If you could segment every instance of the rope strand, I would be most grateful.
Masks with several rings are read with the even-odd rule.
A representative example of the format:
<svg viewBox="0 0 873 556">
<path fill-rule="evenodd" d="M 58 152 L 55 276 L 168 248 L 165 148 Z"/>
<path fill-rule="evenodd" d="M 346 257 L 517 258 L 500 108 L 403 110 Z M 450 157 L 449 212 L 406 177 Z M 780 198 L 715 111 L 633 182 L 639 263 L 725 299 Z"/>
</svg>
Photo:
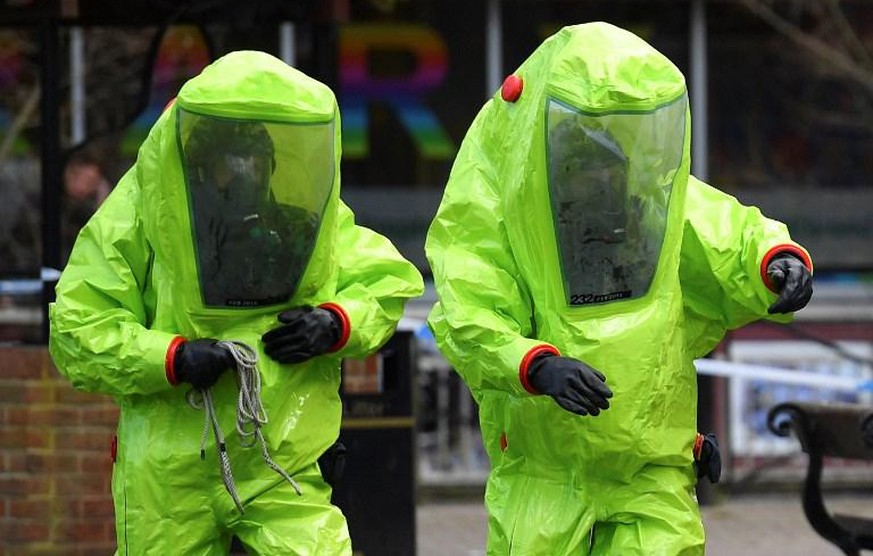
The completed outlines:
<svg viewBox="0 0 873 556">
<path fill-rule="evenodd" d="M 236 428 L 242 447 L 247 448 L 260 444 L 262 456 L 266 464 L 290 484 L 298 495 L 302 494 L 299 486 L 295 480 L 271 458 L 261 428 L 268 423 L 268 417 L 261 401 L 261 378 L 257 363 L 257 355 L 253 349 L 244 343 L 236 341 L 220 341 L 216 344 L 228 350 L 236 363 L 238 395 Z M 207 437 L 211 428 L 215 440 L 223 482 L 240 513 L 245 513 L 237 493 L 225 441 L 214 406 L 211 389 L 200 391 L 193 389 L 186 394 L 189 405 L 197 409 L 204 409 L 205 420 L 200 449 L 201 459 L 205 459 Z"/>
</svg>

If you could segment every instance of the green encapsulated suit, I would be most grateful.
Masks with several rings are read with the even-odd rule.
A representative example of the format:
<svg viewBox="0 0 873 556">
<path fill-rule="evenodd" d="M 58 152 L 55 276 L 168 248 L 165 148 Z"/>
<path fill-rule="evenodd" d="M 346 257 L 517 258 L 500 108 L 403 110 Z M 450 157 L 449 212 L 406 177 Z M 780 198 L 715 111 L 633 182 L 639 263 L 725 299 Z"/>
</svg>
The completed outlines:
<svg viewBox="0 0 873 556">
<path fill-rule="evenodd" d="M 785 226 L 690 176 L 690 124 L 686 86 L 682 74 L 666 57 L 632 34 L 603 22 L 566 27 L 545 41 L 483 107 L 465 137 L 425 244 L 439 299 L 428 319 L 439 347 L 466 382 L 479 406 L 481 431 L 492 466 L 485 497 L 489 518 L 488 555 L 656 555 L 703 554 L 704 534 L 694 492 L 693 445 L 696 435 L 697 397 L 694 359 L 710 352 L 727 331 L 763 317 L 776 297 L 762 271 L 775 252 L 788 251 L 810 264 L 807 252 L 791 241 Z M 531 360 L 543 351 L 577 359 L 603 373 L 613 394 L 609 409 L 595 417 L 572 414 L 531 388 L 526 376 Z"/>
<path fill-rule="evenodd" d="M 80 234 L 58 284 L 56 301 L 50 307 L 50 351 L 59 369 L 78 389 L 112 395 L 120 407 L 113 485 L 119 554 L 225 555 L 235 534 L 251 554 L 314 555 L 352 554 L 345 517 L 330 501 L 331 489 L 321 476 L 316 460 L 338 438 L 341 416 L 339 390 L 341 357 L 363 357 L 376 351 L 392 335 L 407 300 L 423 292 L 422 276 L 385 237 L 355 224 L 352 212 L 340 199 L 340 119 L 335 97 L 327 87 L 265 53 L 245 51 L 225 55 L 187 82 L 153 127 L 134 164 Z M 209 436 L 201 459 L 204 413 L 187 402 L 188 385 L 173 386 L 168 379 L 169 348 L 178 337 L 240 341 L 257 352 L 261 377 L 261 400 L 269 421 L 262 429 L 271 458 L 299 483 L 300 495 L 266 463 L 258 446 L 241 447 L 236 434 L 238 388 L 233 371 L 225 372 L 211 390 L 244 513 L 237 510 L 222 481 L 213 438 Z M 277 313 L 293 306 L 329 304 L 344 314 L 344 343 L 331 353 L 297 364 L 282 365 L 264 355 L 261 335 L 278 325 Z M 244 153 L 217 160 L 213 155 L 232 142 Z"/>
</svg>

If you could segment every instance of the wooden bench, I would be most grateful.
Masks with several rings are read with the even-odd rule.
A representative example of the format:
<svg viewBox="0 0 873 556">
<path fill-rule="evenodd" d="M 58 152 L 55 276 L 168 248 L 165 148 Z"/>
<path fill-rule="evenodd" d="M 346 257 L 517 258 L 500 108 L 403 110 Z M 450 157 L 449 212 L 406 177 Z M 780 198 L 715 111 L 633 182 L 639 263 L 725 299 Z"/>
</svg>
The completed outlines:
<svg viewBox="0 0 873 556">
<path fill-rule="evenodd" d="M 817 533 L 840 548 L 846 555 L 858 556 L 861 549 L 873 549 L 873 518 L 835 514 L 830 512 L 825 505 L 821 484 L 823 458 L 828 457 L 873 461 L 873 407 L 859 404 L 837 403 L 787 402 L 774 406 L 768 413 L 768 425 L 771 431 L 780 436 L 787 437 L 793 433 L 799 441 L 803 450 L 808 456 L 808 467 L 802 495 L 803 508 L 808 521 Z"/>
</svg>

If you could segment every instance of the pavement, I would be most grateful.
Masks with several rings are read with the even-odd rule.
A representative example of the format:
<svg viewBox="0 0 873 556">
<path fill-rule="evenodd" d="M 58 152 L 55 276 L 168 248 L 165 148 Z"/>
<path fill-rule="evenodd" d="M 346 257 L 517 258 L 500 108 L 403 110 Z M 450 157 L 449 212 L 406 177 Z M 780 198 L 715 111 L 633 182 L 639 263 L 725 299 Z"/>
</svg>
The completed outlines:
<svg viewBox="0 0 873 556">
<path fill-rule="evenodd" d="M 795 492 L 721 496 L 719 501 L 701 507 L 707 535 L 707 556 L 838 556 L 843 553 L 835 546 L 822 539 L 812 530 L 803 513 L 799 493 Z M 486 516 L 481 500 L 465 499 L 461 500 L 431 500 L 421 503 L 417 509 L 417 556 L 485 556 Z M 873 518 L 873 488 L 863 492 L 859 492 L 827 495 L 826 499 L 829 509 L 836 512 Z"/>
</svg>

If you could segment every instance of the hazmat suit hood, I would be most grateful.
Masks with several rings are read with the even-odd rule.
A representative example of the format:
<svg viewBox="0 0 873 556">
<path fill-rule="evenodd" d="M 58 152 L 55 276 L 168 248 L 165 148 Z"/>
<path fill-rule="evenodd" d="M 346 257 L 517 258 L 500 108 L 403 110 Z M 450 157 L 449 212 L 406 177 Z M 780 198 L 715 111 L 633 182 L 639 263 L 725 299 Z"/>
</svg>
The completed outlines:
<svg viewBox="0 0 873 556">
<path fill-rule="evenodd" d="M 338 197 L 339 123 L 337 104 L 330 89 L 268 54 L 244 50 L 225 55 L 183 86 L 173 104 L 163 114 L 141 148 L 135 171 L 143 188 L 143 222 L 158 260 L 165 261 L 167 280 L 158 285 L 162 295 L 172 299 L 173 312 L 183 333 L 208 336 L 216 319 L 247 320 L 247 315 L 274 314 L 278 308 L 295 300 L 303 302 L 315 295 L 331 265 L 331 241 Z"/>
<path fill-rule="evenodd" d="M 504 177 L 509 211 L 527 211 L 526 228 L 532 214 L 537 230 L 512 231 L 518 218 L 505 219 L 512 235 L 537 237 L 541 243 L 538 248 L 554 257 L 559 264 L 537 265 L 549 273 L 531 276 L 532 283 L 549 284 L 551 302 L 572 306 L 612 304 L 607 313 L 634 311 L 633 307 L 612 302 L 645 297 L 660 266 L 665 273 L 676 273 L 684 191 L 689 172 L 687 100 L 684 77 L 669 60 L 633 34 L 608 25 L 590 25 L 557 34 L 534 53 L 516 73 L 524 87 L 516 103 L 495 102 L 495 119 L 506 119 L 508 136 L 533 135 L 528 141 L 510 140 L 510 153 L 497 163 Z M 557 288 L 554 270 L 559 269 L 562 286 Z M 506 164 L 506 160 L 525 160 L 523 165 Z M 550 218 L 541 217 L 542 212 L 550 212 Z"/>
</svg>

